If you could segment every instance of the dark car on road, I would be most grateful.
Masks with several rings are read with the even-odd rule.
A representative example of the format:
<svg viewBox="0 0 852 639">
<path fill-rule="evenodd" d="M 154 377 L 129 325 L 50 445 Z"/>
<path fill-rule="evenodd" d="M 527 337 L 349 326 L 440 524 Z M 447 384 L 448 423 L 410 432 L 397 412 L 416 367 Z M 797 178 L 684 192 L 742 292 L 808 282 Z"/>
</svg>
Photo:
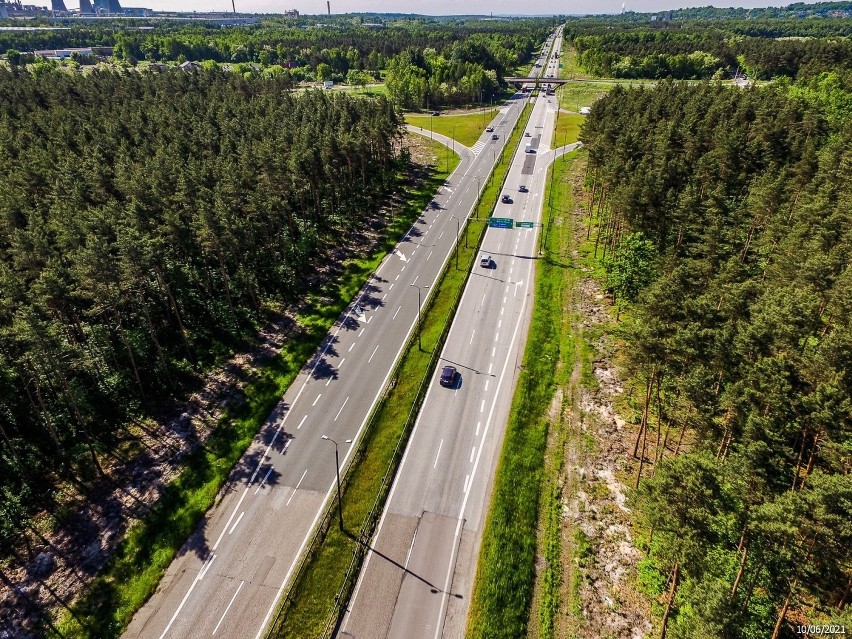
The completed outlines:
<svg viewBox="0 0 852 639">
<path fill-rule="evenodd" d="M 510 196 L 506 194 L 503 194 L 501 198 L 501 202 L 509 204 L 513 202 Z"/>
<path fill-rule="evenodd" d="M 459 374 L 456 368 L 452 366 L 445 366 L 442 371 L 440 379 L 440 384 L 445 387 L 454 387 L 457 382 Z"/>
<path fill-rule="evenodd" d="M 429 115 L 434 116 L 440 116 L 440 112 L 436 111 L 434 111 Z"/>
<path fill-rule="evenodd" d="M 528 188 L 524 185 L 520 185 L 518 189 L 518 191 L 522 193 L 526 193 L 528 192 Z"/>
</svg>

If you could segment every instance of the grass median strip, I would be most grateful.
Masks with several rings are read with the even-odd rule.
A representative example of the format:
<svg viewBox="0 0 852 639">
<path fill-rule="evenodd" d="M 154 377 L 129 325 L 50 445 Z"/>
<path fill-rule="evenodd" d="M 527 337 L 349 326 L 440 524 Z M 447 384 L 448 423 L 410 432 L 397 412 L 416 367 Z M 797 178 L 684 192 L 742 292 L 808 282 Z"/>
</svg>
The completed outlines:
<svg viewBox="0 0 852 639">
<path fill-rule="evenodd" d="M 525 353 L 498 467 L 482 543 L 466 636 L 476 639 L 527 637 L 536 578 L 537 544 L 548 562 L 555 562 L 559 556 L 559 522 L 558 476 L 562 463 L 561 451 L 553 450 L 550 458 L 546 457 L 551 408 L 557 384 L 564 381 L 565 367 L 572 367 L 576 347 L 573 339 L 566 338 L 565 304 L 576 281 L 576 275 L 570 263 L 571 222 L 569 217 L 573 209 L 570 187 L 562 185 L 560 178 L 565 172 L 564 165 L 574 162 L 571 156 L 559 162 L 555 175 L 560 184 L 554 189 L 552 202 L 544 209 L 545 255 L 537 264 L 535 302 Z M 560 574 L 558 565 L 545 566 L 536 595 L 540 636 L 555 636 L 553 618 L 559 607 Z M 551 440 L 556 447 L 565 438 L 556 436 Z M 561 412 L 561 405 L 557 405 L 554 412 Z"/>
<path fill-rule="evenodd" d="M 459 269 L 451 256 L 423 314 L 422 337 L 423 351 L 419 349 L 415 338 L 405 353 L 391 382 L 391 389 L 379 406 L 366 430 L 361 448 L 364 452 L 347 472 L 343 497 L 343 514 L 346 530 L 340 531 L 334 524 L 334 518 L 326 522 L 326 535 L 319 545 L 310 553 L 303 569 L 290 588 L 291 595 L 285 600 L 271 635 L 277 637 L 322 637 L 335 622 L 336 598 L 343 592 L 340 606 L 345 608 L 348 590 L 345 578 L 354 554 L 359 550 L 359 533 L 371 524 L 368 518 L 380 516 L 383 504 L 380 500 L 377 513 L 373 508 L 389 467 L 391 476 L 397 468 L 390 468 L 399 442 L 403 451 L 411 414 L 415 413 L 421 385 L 431 372 L 430 365 L 434 363 L 433 353 L 440 350 L 473 263 L 477 257 L 480 242 L 485 230 L 485 222 L 495 205 L 511 163 L 513 149 L 517 148 L 530 111 L 528 106 L 507 147 L 507 151 L 498 164 L 473 214 L 472 229 L 464 229 L 458 247 Z M 470 231 L 470 237 L 465 248 L 464 232 Z"/>
<path fill-rule="evenodd" d="M 402 234 L 407 230 L 458 163 L 458 156 L 451 156 L 448 165 L 442 145 L 425 140 L 439 170 L 415 189 L 408 188 L 405 205 L 400 207 L 379 246 L 368 257 L 350 260 L 344 267 L 343 274 L 310 298 L 299 316 L 297 332 L 258 375 L 249 380 L 243 391 L 245 401 L 240 407 L 229 411 L 217 426 L 205 445 L 186 457 L 182 474 L 166 488 L 163 495 L 145 518 L 132 525 L 115 552 L 109 565 L 77 602 L 63 610 L 56 619 L 46 621 L 45 636 L 69 639 L 81 637 L 106 638 L 119 636 L 135 613 L 154 592 L 161 578 L 183 544 L 215 500 L 231 471 L 303 365 L 316 350 L 335 320 Z"/>
</svg>

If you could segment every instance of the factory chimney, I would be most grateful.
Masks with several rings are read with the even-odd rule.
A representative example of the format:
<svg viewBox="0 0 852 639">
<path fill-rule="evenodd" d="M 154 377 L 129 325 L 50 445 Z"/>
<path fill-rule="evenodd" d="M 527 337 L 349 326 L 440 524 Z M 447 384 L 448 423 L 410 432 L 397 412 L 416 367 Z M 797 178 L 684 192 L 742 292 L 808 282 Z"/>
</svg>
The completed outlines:
<svg viewBox="0 0 852 639">
<path fill-rule="evenodd" d="M 328 14 L 330 17 L 331 12 L 330 11 L 330 0 L 327 0 L 327 8 Z"/>
</svg>

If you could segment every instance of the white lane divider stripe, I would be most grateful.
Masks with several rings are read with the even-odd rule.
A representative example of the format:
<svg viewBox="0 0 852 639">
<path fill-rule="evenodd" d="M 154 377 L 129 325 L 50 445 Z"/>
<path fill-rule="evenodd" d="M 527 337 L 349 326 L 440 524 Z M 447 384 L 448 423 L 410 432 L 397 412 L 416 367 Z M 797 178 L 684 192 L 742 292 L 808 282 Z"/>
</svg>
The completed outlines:
<svg viewBox="0 0 852 639">
<path fill-rule="evenodd" d="M 321 398 L 322 394 L 321 392 L 315 399 L 312 405 L 313 406 L 315 406 L 320 398 Z"/>
<path fill-rule="evenodd" d="M 232 598 L 215 628 L 212 634 L 215 635 L 233 603 L 243 586 L 246 581 L 243 580 L 234 594 Z"/>
<path fill-rule="evenodd" d="M 304 415 L 302 419 L 297 427 L 297 430 L 301 429 L 302 425 L 303 425 L 307 418 L 307 415 Z"/>
<path fill-rule="evenodd" d="M 473 447 L 471 453 L 469 460 L 469 463 L 473 463 L 475 454 L 476 452 L 476 447 Z"/>
<path fill-rule="evenodd" d="M 196 581 L 199 581 L 203 579 L 215 559 L 219 555 L 212 554 L 202 567 L 201 571 L 200 571 Z"/>
<path fill-rule="evenodd" d="M 337 421 L 343 409 L 348 401 L 349 397 L 348 395 L 338 412 L 333 421 Z"/>
<path fill-rule="evenodd" d="M 392 320 L 396 318 L 397 315 L 401 309 L 401 305 L 400 305 L 393 315 Z"/>
<path fill-rule="evenodd" d="M 233 533 L 237 526 L 238 525 L 245 514 L 245 511 L 243 511 L 234 523 L 230 529 L 228 533 L 230 535 Z M 268 475 L 270 473 L 267 473 L 267 477 Z M 271 472 L 272 468 L 270 468 Z"/>
<path fill-rule="evenodd" d="M 290 496 L 285 506 L 289 506 L 290 503 L 293 497 L 300 486 L 306 475 L 307 471 L 307 469 L 306 469 L 300 479 Z"/>
<path fill-rule="evenodd" d="M 368 360 L 368 363 L 370 363 L 377 350 L 379 345 L 377 344 L 373 352 Z"/>
<path fill-rule="evenodd" d="M 437 464 L 439 458 L 443 443 L 443 438 L 442 438 L 439 444 L 434 464 L 433 463 L 433 468 L 436 468 Z"/>
</svg>

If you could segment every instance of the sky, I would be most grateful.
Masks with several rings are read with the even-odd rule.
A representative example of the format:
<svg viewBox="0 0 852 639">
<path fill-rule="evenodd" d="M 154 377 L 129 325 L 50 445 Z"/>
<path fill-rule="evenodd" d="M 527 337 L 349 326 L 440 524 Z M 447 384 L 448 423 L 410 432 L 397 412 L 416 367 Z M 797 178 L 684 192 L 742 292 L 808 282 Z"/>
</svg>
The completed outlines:
<svg viewBox="0 0 852 639">
<path fill-rule="evenodd" d="M 621 11 L 622 0 L 331 0 L 332 13 L 374 12 L 381 13 L 413 13 L 429 15 L 485 14 L 536 15 L 606 13 L 617 13 Z M 713 6 L 718 7 L 749 7 L 784 6 L 795 0 L 784 0 L 773 2 L 769 0 L 701 0 L 697 1 L 681 0 L 626 0 L 626 9 L 638 12 L 649 12 L 689 7 Z M 288 9 L 296 9 L 302 14 L 326 14 L 326 0 L 234 0 L 238 12 L 257 13 L 280 13 Z M 120 0 L 123 6 L 145 7 L 158 11 L 231 11 L 231 0 Z M 78 5 L 77 0 L 66 0 L 66 5 L 70 10 Z"/>
</svg>

